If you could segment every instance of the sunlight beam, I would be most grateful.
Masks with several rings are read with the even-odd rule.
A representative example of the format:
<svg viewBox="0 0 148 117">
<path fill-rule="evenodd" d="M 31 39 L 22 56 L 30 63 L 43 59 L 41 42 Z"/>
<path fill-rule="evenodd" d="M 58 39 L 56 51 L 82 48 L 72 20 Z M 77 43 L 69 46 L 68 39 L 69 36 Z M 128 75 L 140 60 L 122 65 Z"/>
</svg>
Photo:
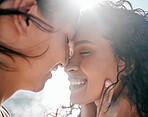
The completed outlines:
<svg viewBox="0 0 148 117">
<path fill-rule="evenodd" d="M 73 2 L 79 7 L 81 8 L 81 11 L 84 11 L 88 9 L 92 9 L 96 4 L 103 1 L 104 0 L 74 0 Z"/>
</svg>

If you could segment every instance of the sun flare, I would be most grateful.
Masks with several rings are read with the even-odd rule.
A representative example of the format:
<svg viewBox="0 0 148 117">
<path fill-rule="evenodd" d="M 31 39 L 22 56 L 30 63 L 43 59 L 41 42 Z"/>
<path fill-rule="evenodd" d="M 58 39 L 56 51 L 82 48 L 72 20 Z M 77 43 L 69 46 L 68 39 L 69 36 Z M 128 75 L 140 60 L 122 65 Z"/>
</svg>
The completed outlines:
<svg viewBox="0 0 148 117">
<path fill-rule="evenodd" d="M 74 0 L 74 2 L 77 6 L 81 8 L 81 11 L 85 11 L 85 10 L 93 8 L 96 4 L 102 2 L 104 0 Z"/>
</svg>

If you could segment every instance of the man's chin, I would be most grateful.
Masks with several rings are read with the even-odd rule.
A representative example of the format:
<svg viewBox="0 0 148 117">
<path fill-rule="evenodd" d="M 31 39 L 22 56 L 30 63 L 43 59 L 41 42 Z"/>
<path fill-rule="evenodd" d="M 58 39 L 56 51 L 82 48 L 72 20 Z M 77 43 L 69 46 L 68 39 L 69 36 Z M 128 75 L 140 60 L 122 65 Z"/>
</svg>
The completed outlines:
<svg viewBox="0 0 148 117">
<path fill-rule="evenodd" d="M 32 91 L 35 92 L 39 92 L 43 90 L 45 85 L 46 84 L 43 85 L 39 87 L 39 86 L 33 89 Z"/>
</svg>

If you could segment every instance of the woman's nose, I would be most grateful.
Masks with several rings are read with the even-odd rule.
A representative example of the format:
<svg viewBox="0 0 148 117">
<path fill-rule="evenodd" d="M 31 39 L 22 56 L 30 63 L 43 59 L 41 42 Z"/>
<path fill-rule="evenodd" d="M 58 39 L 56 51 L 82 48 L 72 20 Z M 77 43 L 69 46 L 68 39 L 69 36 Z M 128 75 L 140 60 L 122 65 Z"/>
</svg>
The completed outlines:
<svg viewBox="0 0 148 117">
<path fill-rule="evenodd" d="M 69 60 L 68 64 L 66 65 L 64 71 L 69 74 L 70 74 L 79 70 L 79 66 L 78 61 L 74 60 L 73 56 L 74 57 L 73 55 Z"/>
</svg>

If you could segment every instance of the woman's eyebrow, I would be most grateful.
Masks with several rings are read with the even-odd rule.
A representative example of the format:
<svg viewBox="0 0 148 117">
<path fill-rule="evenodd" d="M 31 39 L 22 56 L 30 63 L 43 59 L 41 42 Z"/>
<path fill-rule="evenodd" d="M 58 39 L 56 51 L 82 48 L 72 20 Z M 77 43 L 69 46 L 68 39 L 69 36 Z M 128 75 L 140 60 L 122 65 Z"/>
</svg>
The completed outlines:
<svg viewBox="0 0 148 117">
<path fill-rule="evenodd" d="M 78 41 L 74 43 L 74 46 L 77 46 L 83 44 L 89 44 L 96 45 L 94 43 L 88 40 L 80 40 L 82 41 Z"/>
</svg>

